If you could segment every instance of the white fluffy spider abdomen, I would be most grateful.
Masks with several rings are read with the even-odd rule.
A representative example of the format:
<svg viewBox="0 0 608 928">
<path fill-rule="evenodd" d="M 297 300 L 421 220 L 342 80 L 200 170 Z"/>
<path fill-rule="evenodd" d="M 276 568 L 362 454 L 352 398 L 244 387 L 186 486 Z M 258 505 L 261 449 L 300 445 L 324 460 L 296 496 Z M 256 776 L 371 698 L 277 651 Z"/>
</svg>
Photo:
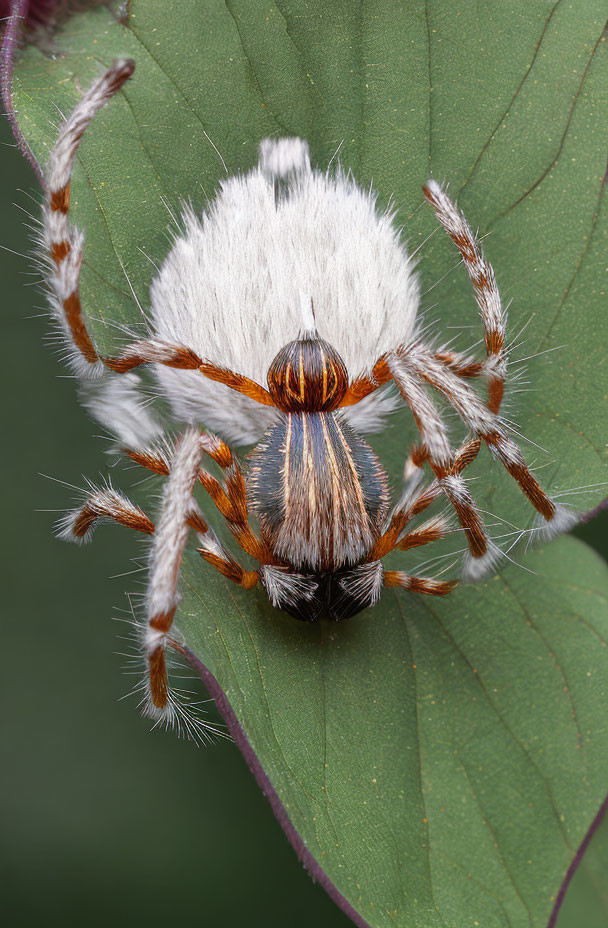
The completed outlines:
<svg viewBox="0 0 608 928">
<path fill-rule="evenodd" d="M 378 211 L 375 194 L 363 190 L 339 169 L 334 173 L 311 170 L 307 142 L 297 139 L 262 142 L 260 164 L 247 174 L 225 178 L 207 211 L 197 216 L 188 208 L 183 216 L 184 228 L 152 283 L 150 313 L 155 335 L 166 342 L 188 344 L 202 357 L 264 384 L 271 361 L 283 346 L 298 337 L 312 308 L 318 334 L 337 349 L 352 377 L 369 371 L 379 356 L 412 338 L 419 301 L 419 285 L 391 213 Z M 273 420 L 273 412 L 195 373 L 158 366 L 156 375 L 177 419 L 208 423 L 229 438 L 244 443 L 257 440 Z M 366 432 L 374 429 L 374 420 L 394 408 L 394 400 L 383 391 L 349 414 L 350 423 Z"/>
</svg>

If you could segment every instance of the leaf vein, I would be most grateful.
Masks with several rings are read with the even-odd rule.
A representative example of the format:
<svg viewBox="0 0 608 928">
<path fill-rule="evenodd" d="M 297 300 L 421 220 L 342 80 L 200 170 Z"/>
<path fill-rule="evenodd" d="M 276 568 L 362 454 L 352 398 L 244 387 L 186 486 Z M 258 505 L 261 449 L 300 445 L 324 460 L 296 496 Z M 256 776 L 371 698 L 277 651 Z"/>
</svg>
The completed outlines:
<svg viewBox="0 0 608 928">
<path fill-rule="evenodd" d="M 548 165 L 530 187 L 525 190 L 516 200 L 495 218 L 499 219 L 503 218 L 511 212 L 541 184 L 558 161 L 564 148 L 576 107 L 581 95 L 591 65 L 597 51 L 605 35 L 605 29 L 597 39 L 592 50 L 580 80 L 579 84 L 570 104 L 565 126 L 558 146 L 555 154 Z"/>
<path fill-rule="evenodd" d="M 529 65 L 525 70 L 523 76 L 505 110 L 501 115 L 482 148 L 463 183 L 459 191 L 459 197 L 469 183 L 481 160 L 487 151 L 502 124 L 509 114 L 514 104 L 529 76 L 534 66 L 547 30 L 555 12 L 562 1 L 563 0 L 556 0 L 545 22 L 542 30 L 533 52 Z"/>
</svg>

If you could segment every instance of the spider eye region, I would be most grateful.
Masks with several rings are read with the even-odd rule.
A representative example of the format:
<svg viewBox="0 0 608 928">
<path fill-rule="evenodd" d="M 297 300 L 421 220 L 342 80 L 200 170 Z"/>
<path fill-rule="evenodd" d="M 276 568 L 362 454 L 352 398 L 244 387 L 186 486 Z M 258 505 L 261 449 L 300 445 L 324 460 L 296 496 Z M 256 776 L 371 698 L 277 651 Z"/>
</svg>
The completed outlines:
<svg viewBox="0 0 608 928">
<path fill-rule="evenodd" d="M 271 364 L 267 376 L 269 392 L 278 407 L 283 411 L 288 413 L 329 411 L 337 407 L 344 396 L 348 387 L 348 376 L 346 367 L 339 354 L 330 344 L 315 336 L 306 335 L 285 345 L 278 353 Z"/>
</svg>

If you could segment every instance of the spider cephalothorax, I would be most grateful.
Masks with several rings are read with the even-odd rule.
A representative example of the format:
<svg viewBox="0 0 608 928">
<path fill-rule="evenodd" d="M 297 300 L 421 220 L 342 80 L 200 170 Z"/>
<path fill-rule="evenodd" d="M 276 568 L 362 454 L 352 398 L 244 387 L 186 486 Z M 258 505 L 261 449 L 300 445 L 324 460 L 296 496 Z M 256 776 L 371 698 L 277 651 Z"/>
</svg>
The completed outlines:
<svg viewBox="0 0 608 928">
<path fill-rule="evenodd" d="M 276 407 L 285 413 L 330 412 L 339 406 L 348 388 L 348 374 L 344 363 L 335 349 L 317 335 L 316 331 L 309 331 L 301 338 L 294 340 L 283 347 L 274 359 L 268 371 L 267 379 L 269 392 Z"/>
<path fill-rule="evenodd" d="M 155 718 L 169 718 L 174 711 L 165 670 L 165 651 L 178 601 L 179 564 L 190 532 L 197 534 L 199 555 L 229 579 L 247 589 L 261 586 L 274 606 L 301 619 L 346 618 L 375 603 L 387 585 L 433 595 L 447 594 L 455 584 L 383 568 L 383 558 L 392 550 L 406 551 L 444 536 L 449 522 L 437 516 L 411 529 L 410 522 L 440 496 L 450 503 L 468 541 L 464 572 L 475 579 L 493 566 L 496 555 L 462 474 L 485 443 L 521 487 L 549 532 L 564 529 L 572 518 L 541 489 L 499 416 L 507 367 L 504 314 L 494 275 L 464 217 L 433 180 L 423 190 L 437 217 L 458 248 L 472 285 L 485 334 L 485 358 L 470 357 L 426 343 L 418 323 L 419 285 L 391 215 L 377 210 L 374 196 L 338 168 L 332 173 L 312 170 L 307 144 L 299 139 L 264 140 L 258 164 L 248 174 L 224 179 L 208 211 L 199 216 L 186 209 L 181 232 L 151 284 L 148 337 L 130 342 L 116 357 L 102 357 L 90 336 L 80 307 L 79 280 L 84 236 L 68 221 L 71 172 L 78 144 L 93 116 L 133 74 L 134 62 L 118 60 L 84 95 L 61 129 L 46 169 L 45 242 L 49 252 L 51 306 L 69 345 L 72 367 L 82 383 L 83 398 L 92 415 L 113 433 L 130 459 L 167 479 L 156 526 L 136 505 L 111 488 L 96 490 L 62 521 L 61 534 L 73 540 L 88 540 L 97 520 L 110 519 L 153 536 L 143 641 L 147 672 L 145 709 Z M 410 452 L 406 470 L 410 478 L 398 502 L 391 507 L 387 475 L 361 433 L 379 430 L 396 400 L 382 388 L 393 381 L 416 423 L 421 440 Z M 150 364 L 159 392 L 182 431 L 174 446 L 163 440 L 160 424 L 143 402 L 137 368 Z M 226 521 L 237 544 L 258 563 L 246 570 L 219 542 L 192 494 L 198 481 Z M 452 449 L 446 428 L 427 388 L 439 392 L 471 431 L 461 447 Z M 244 470 L 227 443 L 255 444 Z M 222 482 L 201 466 L 205 455 L 217 463 L 226 478 Z M 485 400 L 469 383 L 474 379 L 486 381 Z M 431 470 L 431 481 L 424 481 L 423 464 Z"/>
</svg>

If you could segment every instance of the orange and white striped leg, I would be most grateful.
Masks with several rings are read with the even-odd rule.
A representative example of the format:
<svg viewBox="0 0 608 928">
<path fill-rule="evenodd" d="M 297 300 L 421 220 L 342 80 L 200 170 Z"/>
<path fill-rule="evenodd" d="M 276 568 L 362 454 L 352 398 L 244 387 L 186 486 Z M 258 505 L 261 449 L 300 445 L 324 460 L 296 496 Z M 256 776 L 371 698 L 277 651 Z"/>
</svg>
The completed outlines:
<svg viewBox="0 0 608 928">
<path fill-rule="evenodd" d="M 223 470 L 225 477 L 225 488 L 211 475 L 204 471 L 199 474 L 199 481 L 212 497 L 227 520 L 230 529 L 236 540 L 243 549 L 262 564 L 274 563 L 271 553 L 249 526 L 247 493 L 246 484 L 239 460 L 226 443 L 209 431 L 201 433 L 201 443 L 204 450 Z"/>
<path fill-rule="evenodd" d="M 502 403 L 507 367 L 507 358 L 505 344 L 506 318 L 492 266 L 487 261 L 465 218 L 438 184 L 432 181 L 422 189 L 433 207 L 439 220 L 459 249 L 466 269 L 473 285 L 475 298 L 479 308 L 484 331 L 486 359 L 482 361 L 471 355 L 465 355 L 446 347 L 434 352 L 433 357 L 451 370 L 455 374 L 466 379 L 483 377 L 487 380 L 488 396 L 488 409 L 497 414 Z M 423 462 L 420 447 L 414 446 L 411 450 L 404 469 L 404 476 L 407 480 Z M 481 441 L 477 442 L 477 453 L 481 446 Z"/>
<path fill-rule="evenodd" d="M 576 515 L 550 498 L 527 467 L 525 460 L 516 442 L 507 436 L 501 419 L 485 405 L 473 389 L 432 356 L 420 348 L 407 353 L 405 366 L 443 394 L 467 426 L 474 432 L 476 437 L 486 443 L 495 457 L 504 465 L 538 513 L 541 520 L 539 528 L 545 536 L 551 537 L 572 527 L 577 521 Z"/>
<path fill-rule="evenodd" d="M 198 480 L 205 489 L 225 519 L 236 540 L 245 551 L 264 565 L 273 561 L 271 554 L 249 526 L 246 484 L 238 458 L 232 452 L 228 445 L 211 432 L 205 431 L 200 434 L 201 449 L 208 455 L 222 468 L 226 475 L 225 486 L 205 469 L 199 469 Z M 141 451 L 125 449 L 127 454 L 133 461 L 158 474 L 165 475 L 169 474 L 169 460 L 166 452 L 161 449 L 149 449 Z"/>
<path fill-rule="evenodd" d="M 75 372 L 81 377 L 98 377 L 104 372 L 104 366 L 90 337 L 83 319 L 79 294 L 79 285 L 84 239 L 83 233 L 69 224 L 70 186 L 74 161 L 81 138 L 97 112 L 116 94 L 133 73 L 135 65 L 131 59 L 118 59 L 85 93 L 61 128 L 59 135 L 48 160 L 45 171 L 46 196 L 43 211 L 44 237 L 54 268 L 50 281 L 54 316 L 63 330 L 70 348 L 70 359 Z"/>
<path fill-rule="evenodd" d="M 143 637 L 147 673 L 143 709 L 148 716 L 171 722 L 175 714 L 175 703 L 168 687 L 165 659 L 165 646 L 174 644 L 169 635 L 179 598 L 177 588 L 181 561 L 189 531 L 194 530 L 198 534 L 199 546 L 198 551 L 204 559 L 229 579 L 249 590 L 259 582 L 258 571 L 247 571 L 230 555 L 224 551 L 212 530 L 208 526 L 192 495 L 194 484 L 198 478 L 203 450 L 198 430 L 189 429 L 179 441 L 172 458 L 159 452 L 150 456 L 149 467 L 168 476 L 157 528 L 141 508 L 110 487 L 93 489 L 83 504 L 63 517 L 58 524 L 58 536 L 65 540 L 81 543 L 89 541 L 99 522 L 112 521 L 153 537 L 150 565 L 150 575 L 146 600 L 147 621 Z"/>
<path fill-rule="evenodd" d="M 123 59 L 114 61 L 110 68 L 87 90 L 62 126 L 45 168 L 45 200 L 43 208 L 43 236 L 49 260 L 49 292 L 52 314 L 61 331 L 71 366 L 81 381 L 81 400 L 95 419 L 117 437 L 120 442 L 138 445 L 150 443 L 159 436 L 161 429 L 139 393 L 139 380 L 134 373 L 118 381 L 109 373 L 87 329 L 81 307 L 79 290 L 84 241 L 84 232 L 71 225 L 69 216 L 71 180 L 74 162 L 81 138 L 97 112 L 119 91 L 132 74 L 135 66 L 132 60 Z"/>
<path fill-rule="evenodd" d="M 470 355 L 464 355 L 447 348 L 443 348 L 433 354 L 436 359 L 447 366 L 454 373 L 461 377 L 468 379 L 478 378 L 485 375 L 484 362 Z M 404 479 L 408 481 L 425 462 L 427 458 L 423 447 L 416 443 L 410 449 L 404 469 Z"/>
<path fill-rule="evenodd" d="M 471 579 L 480 576 L 490 568 L 496 557 L 496 553 L 488 538 L 468 487 L 461 474 L 464 467 L 462 453 L 454 454 L 450 446 L 444 423 L 414 367 L 409 362 L 410 352 L 391 356 L 389 363 L 392 375 L 406 403 L 412 411 L 421 439 L 421 455 L 425 456 L 435 474 L 437 483 L 428 488 L 431 494 L 437 488 L 444 493 L 453 508 L 466 535 L 470 557 L 465 559 L 464 574 Z M 445 369 L 439 360 L 434 362 L 437 366 Z M 391 548 L 402 534 L 400 530 Z M 455 374 L 451 376 L 461 382 Z"/>
<path fill-rule="evenodd" d="M 380 560 L 396 547 L 405 536 L 406 528 L 412 518 L 426 510 L 431 503 L 441 495 L 442 491 L 440 482 L 436 479 L 426 486 L 422 486 L 423 477 L 421 471 L 414 486 L 412 482 L 406 489 L 393 511 L 387 527 L 376 543 L 369 557 L 370 561 Z"/>
<path fill-rule="evenodd" d="M 91 540 L 95 528 L 102 522 L 113 521 L 124 526 L 149 535 L 153 534 L 155 530 L 154 524 L 142 510 L 121 493 L 110 487 L 104 488 L 93 488 L 83 505 L 67 513 L 57 524 L 57 536 L 63 540 L 79 543 L 85 543 Z"/>
<path fill-rule="evenodd" d="M 507 358 L 505 344 L 506 317 L 492 266 L 486 259 L 463 214 L 455 205 L 437 182 L 431 180 L 423 188 L 424 195 L 430 203 L 441 225 L 453 240 L 460 253 L 471 282 L 483 325 L 487 360 L 481 364 L 488 383 L 488 409 L 497 414 L 502 401 L 507 368 Z M 464 377 L 477 375 L 471 365 L 472 360 L 445 350 L 445 357 L 439 358 L 452 372 Z"/>
<path fill-rule="evenodd" d="M 143 710 L 148 716 L 158 720 L 171 721 L 176 710 L 168 684 L 165 657 L 166 644 L 171 644 L 170 633 L 179 600 L 178 586 L 179 572 L 189 530 L 194 528 L 199 538 L 199 553 L 229 579 L 248 589 L 258 582 L 258 572 L 246 571 L 230 556 L 225 553 L 201 514 L 193 499 L 193 488 L 199 474 L 203 449 L 198 429 L 190 428 L 181 435 L 172 458 L 150 557 L 150 570 L 146 601 L 147 624 L 144 631 L 143 644 L 147 667 L 147 677 Z"/>
<path fill-rule="evenodd" d="M 395 545 L 395 548 L 404 551 L 410 550 L 430 543 L 439 540 L 445 536 L 450 529 L 450 520 L 443 516 L 435 516 L 416 528 L 402 535 Z"/>
<path fill-rule="evenodd" d="M 397 570 L 390 570 L 384 572 L 383 584 L 387 587 L 400 587 L 414 593 L 420 593 L 437 596 L 441 596 L 449 594 L 454 588 L 458 584 L 458 580 L 450 581 L 440 581 L 430 578 L 423 578 L 410 575 L 403 571 Z"/>
<path fill-rule="evenodd" d="M 134 72 L 135 62 L 130 59 L 117 59 L 103 75 L 86 91 L 62 126 L 45 168 L 45 200 L 43 208 L 44 237 L 53 270 L 49 280 L 53 313 L 63 331 L 70 350 L 70 361 L 75 372 L 82 380 L 100 378 L 107 368 L 124 374 L 140 364 L 156 362 L 189 369 L 198 367 L 203 361 L 181 346 L 172 345 L 153 339 L 135 343 L 128 348 L 119 359 L 103 358 L 99 353 L 88 331 L 82 312 L 79 290 L 84 241 L 84 233 L 69 222 L 71 180 L 75 158 L 83 135 L 98 111 L 114 97 Z"/>
</svg>

